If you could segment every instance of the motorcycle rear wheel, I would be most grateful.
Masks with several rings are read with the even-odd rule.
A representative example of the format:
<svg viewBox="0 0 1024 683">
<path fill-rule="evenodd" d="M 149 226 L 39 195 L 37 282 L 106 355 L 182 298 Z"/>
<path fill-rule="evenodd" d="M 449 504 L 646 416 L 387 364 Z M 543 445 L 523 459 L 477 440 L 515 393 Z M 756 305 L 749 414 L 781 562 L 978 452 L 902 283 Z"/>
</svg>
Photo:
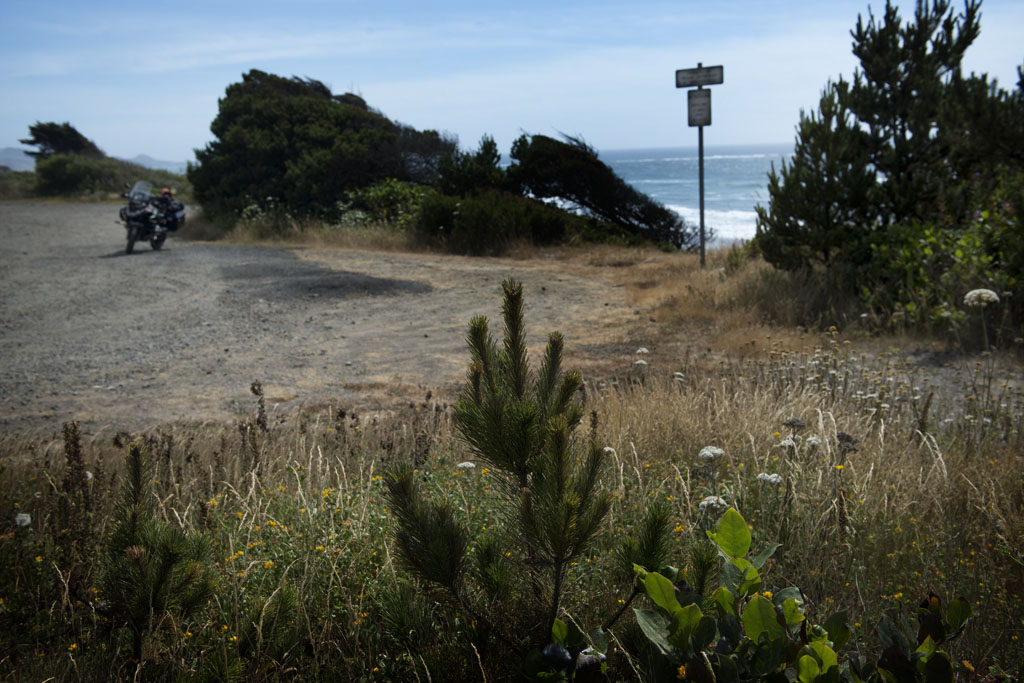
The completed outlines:
<svg viewBox="0 0 1024 683">
<path fill-rule="evenodd" d="M 153 250 L 158 250 L 162 247 L 164 242 L 166 238 L 166 234 L 159 234 L 151 237 L 150 240 L 150 244 Z"/>
<path fill-rule="evenodd" d="M 130 255 L 133 251 L 134 245 L 137 239 L 137 229 L 133 226 L 129 226 L 127 229 L 127 239 L 125 253 Z"/>
</svg>

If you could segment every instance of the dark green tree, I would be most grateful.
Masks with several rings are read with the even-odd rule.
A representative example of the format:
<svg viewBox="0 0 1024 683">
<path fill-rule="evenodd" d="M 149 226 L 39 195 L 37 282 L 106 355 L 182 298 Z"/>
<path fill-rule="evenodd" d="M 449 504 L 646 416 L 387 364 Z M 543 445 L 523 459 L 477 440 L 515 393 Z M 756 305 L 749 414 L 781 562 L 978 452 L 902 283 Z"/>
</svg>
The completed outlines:
<svg viewBox="0 0 1024 683">
<path fill-rule="evenodd" d="M 268 198 L 294 216 L 331 215 L 348 191 L 374 184 L 388 178 L 417 182 L 433 182 L 441 158 L 452 153 L 455 143 L 434 131 L 420 132 L 392 121 L 368 107 L 363 99 L 353 94 L 333 95 L 327 86 L 313 79 L 285 78 L 253 69 L 228 88 L 210 128 L 216 139 L 196 153 L 198 164 L 188 169 L 196 197 L 208 213 L 219 218 L 233 218 L 242 208 L 254 204 L 265 208 Z"/>
<path fill-rule="evenodd" d="M 446 195 L 464 197 L 470 195 L 474 195 L 486 190 L 503 189 L 507 184 L 506 174 L 500 165 L 501 155 L 493 138 L 488 135 L 484 135 L 476 152 L 455 152 L 451 155 L 443 158 L 439 168 L 438 190 Z"/>
<path fill-rule="evenodd" d="M 211 547 L 208 538 L 162 521 L 152 512 L 149 485 L 152 478 L 150 457 L 144 446 L 134 443 L 129 446 L 125 461 L 126 467 L 112 531 L 108 540 L 99 584 L 102 600 L 98 609 L 113 625 L 127 628 L 131 636 L 131 657 L 136 666 L 142 666 L 144 642 L 178 621 L 188 619 L 213 596 L 214 579 L 208 563 Z"/>
<path fill-rule="evenodd" d="M 966 50 L 979 33 L 980 1 L 967 0 L 961 13 L 954 12 L 947 0 L 917 1 L 913 19 L 904 23 L 896 6 L 888 1 L 882 16 L 859 17 L 853 32 L 853 52 L 861 62 L 850 84 L 841 79 L 827 86 L 815 113 L 801 115 L 793 160 L 769 176 L 769 206 L 758 208 L 758 243 L 768 261 L 779 267 L 793 270 L 815 264 L 863 267 L 871 257 L 872 246 L 884 243 L 895 227 L 934 222 L 953 228 L 964 223 L 983 200 L 975 177 L 994 167 L 1020 166 L 1021 112 L 1019 97 L 1000 90 L 984 76 L 962 77 L 960 63 Z"/>
<path fill-rule="evenodd" d="M 757 206 L 758 222 L 757 242 L 766 260 L 789 271 L 801 269 L 815 263 L 830 267 L 839 252 L 846 250 L 848 254 L 859 245 L 862 251 L 876 219 L 870 199 L 876 187 L 875 174 L 872 169 L 868 136 L 856 123 L 843 101 L 849 84 L 840 79 L 838 83 L 829 83 L 822 94 L 817 112 L 801 113 L 796 146 L 789 162 L 783 161 L 778 173 L 773 166 L 768 179 L 769 206 Z"/>
<path fill-rule="evenodd" d="M 881 19 L 870 12 L 866 23 L 860 16 L 853 32 L 853 53 L 861 62 L 844 100 L 859 124 L 867 130 L 871 140 L 871 161 L 881 180 L 874 201 L 882 224 L 900 223 L 913 219 L 927 219 L 940 215 L 941 195 L 958 180 L 952 174 L 942 136 L 943 101 L 952 95 L 950 85 L 958 71 L 965 52 L 980 32 L 980 1 L 967 0 L 961 13 L 955 13 L 949 0 L 918 0 L 913 20 L 904 24 L 897 7 L 888 0 Z"/>
<path fill-rule="evenodd" d="M 567 137 L 565 142 L 541 135 L 523 135 L 512 144 L 511 157 L 516 163 L 509 167 L 508 175 L 512 185 L 522 193 L 543 200 L 552 199 L 567 203 L 576 210 L 601 221 L 618 225 L 629 232 L 651 242 L 671 244 L 679 248 L 692 249 L 698 245 L 699 234 L 674 212 L 634 189 L 599 159 L 596 150 L 579 138 Z"/>
<path fill-rule="evenodd" d="M 19 140 L 21 144 L 39 147 L 36 151 L 25 152 L 39 160 L 46 159 L 55 154 L 75 154 L 89 157 L 100 158 L 106 155 L 90 140 L 84 136 L 68 122 L 60 124 L 53 122 L 37 122 L 29 127 L 30 137 Z"/>
</svg>

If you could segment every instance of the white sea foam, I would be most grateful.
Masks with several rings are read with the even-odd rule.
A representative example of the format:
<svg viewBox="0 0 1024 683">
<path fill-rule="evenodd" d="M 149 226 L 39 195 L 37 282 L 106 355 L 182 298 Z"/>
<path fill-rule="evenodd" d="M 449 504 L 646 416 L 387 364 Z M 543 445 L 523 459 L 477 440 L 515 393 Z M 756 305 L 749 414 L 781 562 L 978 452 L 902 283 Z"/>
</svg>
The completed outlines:
<svg viewBox="0 0 1024 683">
<path fill-rule="evenodd" d="M 751 239 L 755 236 L 756 228 L 756 212 L 740 210 L 710 210 L 705 207 L 705 226 L 714 230 L 718 239 L 722 241 L 747 240 Z M 699 209 L 671 204 L 667 207 L 680 214 L 688 224 L 699 227 Z"/>
</svg>

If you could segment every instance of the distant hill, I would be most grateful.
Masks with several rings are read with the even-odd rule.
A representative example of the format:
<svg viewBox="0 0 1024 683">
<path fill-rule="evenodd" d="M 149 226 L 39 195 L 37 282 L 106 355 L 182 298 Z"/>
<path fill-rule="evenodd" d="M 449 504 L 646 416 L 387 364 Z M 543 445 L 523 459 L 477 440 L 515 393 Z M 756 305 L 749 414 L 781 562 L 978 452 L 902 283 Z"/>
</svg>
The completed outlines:
<svg viewBox="0 0 1024 683">
<path fill-rule="evenodd" d="M 144 154 L 140 154 L 133 158 L 124 160 L 146 168 L 169 171 L 178 174 L 184 174 L 187 169 L 187 162 L 181 162 L 158 160 Z"/>
<path fill-rule="evenodd" d="M 0 166 L 6 166 L 15 171 L 34 171 L 35 159 L 27 155 L 23 149 L 7 147 L 0 150 Z"/>
</svg>

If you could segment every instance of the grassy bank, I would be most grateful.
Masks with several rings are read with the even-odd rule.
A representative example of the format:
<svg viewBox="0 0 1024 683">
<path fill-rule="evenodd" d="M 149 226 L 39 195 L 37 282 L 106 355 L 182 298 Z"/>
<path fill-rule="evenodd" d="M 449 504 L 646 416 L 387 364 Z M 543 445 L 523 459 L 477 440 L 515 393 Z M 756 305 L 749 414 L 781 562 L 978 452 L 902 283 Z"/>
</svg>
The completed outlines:
<svg viewBox="0 0 1024 683">
<path fill-rule="evenodd" d="M 396 560 L 390 539 L 395 527 L 383 495 L 386 473 L 398 462 L 413 462 L 424 486 L 445 496 L 470 528 L 500 524 L 493 491 L 500 484 L 486 468 L 459 466 L 471 457 L 453 431 L 451 407 L 430 396 L 398 412 L 356 415 L 339 405 L 275 420 L 253 399 L 252 417 L 237 425 L 167 425 L 145 433 L 78 435 L 67 429 L 62 438 L 5 437 L 0 444 L 0 506 L 7 529 L 0 538 L 0 639 L 5 645 L 0 671 L 12 680 L 131 678 L 131 631 L 117 615 L 115 597 L 103 588 L 104 552 L 113 529 L 128 442 L 145 443 L 153 468 L 146 482 L 146 498 L 158 523 L 202 534 L 213 546 L 207 565 L 217 585 L 210 601 L 187 618 L 170 608 L 142 632 L 143 676 L 150 679 L 347 680 L 507 680 L 522 656 L 475 631 L 440 595 L 418 584 Z M 753 529 L 755 551 L 775 542 L 782 546 L 761 573 L 768 591 L 799 585 L 816 623 L 844 609 L 855 634 L 847 651 L 879 655 L 878 623 L 883 612 L 913 618 L 916 604 L 931 591 L 945 602 L 962 595 L 976 613 L 961 639 L 946 644 L 961 680 L 1024 666 L 1021 597 L 1024 593 L 1024 418 L 1024 400 L 1011 365 L 991 355 L 925 366 L 895 352 L 863 354 L 833 331 L 798 353 L 769 341 L 760 353 L 703 360 L 642 355 L 635 374 L 589 387 L 585 406 L 597 414 L 597 439 L 615 450 L 602 484 L 613 496 L 611 515 L 595 552 L 573 569 L 564 617 L 591 627 L 630 596 L 631 586 L 611 551 L 624 535 L 635 534 L 643 511 L 656 500 L 669 504 L 674 519 L 672 563 L 683 567 L 718 512 L 699 503 L 713 494 L 740 510 Z M 628 615 L 612 632 L 609 678 L 635 680 L 645 664 L 628 650 L 636 629 Z M 696 455 L 709 444 L 726 452 L 710 464 Z M 855 451 L 839 447 L 839 432 L 856 438 Z"/>
</svg>

